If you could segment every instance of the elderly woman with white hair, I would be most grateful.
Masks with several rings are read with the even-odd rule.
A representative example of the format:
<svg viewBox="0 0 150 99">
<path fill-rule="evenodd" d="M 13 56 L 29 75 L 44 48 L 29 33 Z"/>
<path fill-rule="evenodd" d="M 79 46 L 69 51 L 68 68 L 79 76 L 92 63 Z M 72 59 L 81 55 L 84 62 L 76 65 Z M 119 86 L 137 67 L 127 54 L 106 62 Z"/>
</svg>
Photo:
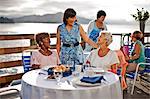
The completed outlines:
<svg viewBox="0 0 150 99">
<path fill-rule="evenodd" d="M 101 34 L 98 38 L 98 43 L 100 46 L 99 48 L 92 51 L 91 52 L 89 56 L 88 56 L 86 61 L 87 65 L 88 63 L 92 66 L 97 66 L 95 67 L 101 68 L 105 70 L 110 70 L 115 73 L 116 73 L 117 67 L 118 62 L 119 64 L 119 60 L 117 55 L 115 51 L 109 49 L 108 47 L 112 42 L 112 34 L 110 32 L 106 31 L 101 31 L 101 33 L 99 34 Z"/>
</svg>

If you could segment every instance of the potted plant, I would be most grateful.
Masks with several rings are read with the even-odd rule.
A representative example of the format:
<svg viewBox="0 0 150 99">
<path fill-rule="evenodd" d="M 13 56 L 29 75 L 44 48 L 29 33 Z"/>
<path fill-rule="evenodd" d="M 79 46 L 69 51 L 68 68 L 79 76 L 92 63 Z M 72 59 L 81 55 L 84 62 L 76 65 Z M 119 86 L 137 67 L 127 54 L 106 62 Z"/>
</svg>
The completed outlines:
<svg viewBox="0 0 150 99">
<path fill-rule="evenodd" d="M 137 9 L 137 13 L 136 14 L 132 14 L 130 15 L 134 17 L 132 18 L 136 18 L 134 19 L 140 23 L 140 30 L 144 33 L 145 26 L 145 22 L 148 20 L 149 16 L 150 16 L 148 11 L 146 9 L 145 11 L 143 7 L 141 10 Z"/>
</svg>

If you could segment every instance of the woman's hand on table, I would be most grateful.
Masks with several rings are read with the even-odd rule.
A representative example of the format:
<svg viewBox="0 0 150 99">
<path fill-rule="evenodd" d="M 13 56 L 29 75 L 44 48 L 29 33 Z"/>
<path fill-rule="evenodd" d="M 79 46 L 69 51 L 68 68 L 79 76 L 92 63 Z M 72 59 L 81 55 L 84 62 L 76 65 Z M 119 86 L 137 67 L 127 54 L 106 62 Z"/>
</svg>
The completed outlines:
<svg viewBox="0 0 150 99">
<path fill-rule="evenodd" d="M 32 69 L 39 69 L 40 68 L 40 64 L 33 64 L 32 67 Z"/>
</svg>

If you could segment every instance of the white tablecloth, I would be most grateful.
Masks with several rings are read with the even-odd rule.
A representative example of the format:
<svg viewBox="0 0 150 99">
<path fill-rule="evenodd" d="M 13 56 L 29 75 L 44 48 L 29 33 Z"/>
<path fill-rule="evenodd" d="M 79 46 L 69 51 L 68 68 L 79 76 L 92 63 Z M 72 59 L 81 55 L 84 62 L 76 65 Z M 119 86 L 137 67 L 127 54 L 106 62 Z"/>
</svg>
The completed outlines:
<svg viewBox="0 0 150 99">
<path fill-rule="evenodd" d="M 75 87 L 65 84 L 66 82 L 62 85 L 61 86 L 57 85 L 55 80 L 49 80 L 45 79 L 46 75 L 39 74 L 40 71 L 41 73 L 41 70 L 32 70 L 34 71 L 30 71 L 23 75 L 22 80 L 22 95 L 23 99 L 123 99 L 122 93 L 118 76 L 114 74 L 109 72 L 105 73 L 105 75 L 104 76 L 107 81 L 107 85 L 106 83 L 101 84 L 100 86 L 89 87 L 77 86 Z M 67 79 L 72 79 L 71 77 Z"/>
</svg>

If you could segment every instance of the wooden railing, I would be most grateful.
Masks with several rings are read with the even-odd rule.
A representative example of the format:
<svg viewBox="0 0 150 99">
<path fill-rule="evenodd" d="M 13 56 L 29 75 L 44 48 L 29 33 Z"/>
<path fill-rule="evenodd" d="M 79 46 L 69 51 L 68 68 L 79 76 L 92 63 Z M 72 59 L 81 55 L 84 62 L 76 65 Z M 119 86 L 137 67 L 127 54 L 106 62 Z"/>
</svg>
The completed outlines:
<svg viewBox="0 0 150 99">
<path fill-rule="evenodd" d="M 16 47 L 2 48 L 1 46 L 0 51 L 0 58 L 2 54 L 3 55 L 10 54 L 19 53 L 23 53 L 21 52 L 27 49 L 34 48 L 35 48 L 34 38 L 34 34 L 12 34 L 7 35 L 0 35 L 0 41 L 7 40 L 9 41 L 14 40 L 19 40 L 26 39 L 30 40 L 30 45 L 28 46 L 20 47 Z M 24 72 L 19 72 L 17 73 L 5 74 L 0 75 L 0 87 L 4 86 L 3 85 L 3 84 L 10 83 L 12 80 L 19 79 L 22 77 L 23 73 Z M 22 60 L 16 60 L 14 61 L 8 61 L 0 62 L 0 69 L 7 68 L 15 67 L 19 67 L 22 66 Z M 150 44 L 150 33 L 145 33 L 144 38 L 145 36 L 146 41 L 145 44 Z M 56 34 L 54 32 L 52 35 L 51 33 L 51 38 L 56 38 Z M 125 35 L 123 34 L 112 34 L 116 36 L 121 36 L 121 38 Z M 56 45 L 52 45 L 51 48 L 54 49 L 56 48 Z M 120 44 L 121 46 L 121 41 Z"/>
<path fill-rule="evenodd" d="M 150 44 L 150 33 L 145 33 L 144 36 L 144 45 L 149 44 Z"/>
<path fill-rule="evenodd" d="M 36 48 L 36 46 L 34 42 L 34 34 L 14 34 L 10 35 L 0 35 L 0 41 L 5 41 L 3 40 L 7 41 L 20 40 L 27 39 L 25 40 L 30 40 L 30 44 L 29 46 L 17 47 L 2 48 L 1 46 L 0 51 L 0 58 L 2 54 L 3 55 L 14 54 L 21 53 L 25 50 L 29 49 Z M 23 73 L 24 72 L 21 72 L 17 73 L 13 73 L 7 74 L 9 73 L 3 74 L 1 74 L 0 77 L 0 87 L 1 87 L 5 84 L 10 83 L 12 80 L 19 79 L 22 77 Z M 0 69 L 7 68 L 15 67 L 19 67 L 22 66 L 22 60 L 16 60 L 14 61 L 8 61 L 0 62 Z M 51 38 L 56 38 L 56 34 L 51 34 Z M 55 46 L 57 45 L 52 45 L 51 48 L 53 49 L 57 48 Z"/>
</svg>

